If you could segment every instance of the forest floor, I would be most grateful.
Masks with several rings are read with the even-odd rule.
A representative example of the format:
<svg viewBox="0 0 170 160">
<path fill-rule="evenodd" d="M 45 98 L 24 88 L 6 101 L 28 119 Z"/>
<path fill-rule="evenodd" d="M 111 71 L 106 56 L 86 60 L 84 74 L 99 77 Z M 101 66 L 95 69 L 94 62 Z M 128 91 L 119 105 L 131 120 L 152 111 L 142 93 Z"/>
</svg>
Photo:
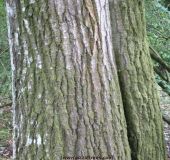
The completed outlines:
<svg viewBox="0 0 170 160">
<path fill-rule="evenodd" d="M 164 132 L 166 145 L 168 157 L 168 160 L 170 160 L 170 125 L 168 125 L 165 121 L 164 124 Z"/>
<path fill-rule="evenodd" d="M 0 160 L 10 160 L 10 158 L 12 154 L 12 110 L 10 105 L 8 105 L 0 109 Z M 163 112 L 169 115 L 170 115 L 170 97 L 163 93 L 161 95 L 161 108 Z M 166 145 L 168 157 L 168 160 L 170 160 L 170 125 L 168 125 L 165 121 L 164 124 L 164 132 Z"/>
<path fill-rule="evenodd" d="M 170 96 L 169 96 L 164 93 L 162 93 L 160 99 L 161 105 L 161 109 L 164 114 L 169 115 L 170 115 Z M 170 160 L 170 125 L 168 125 L 165 121 L 164 124 L 164 132 L 166 147 L 167 148 L 168 160 Z"/>
<path fill-rule="evenodd" d="M 0 108 L 0 160 L 5 160 L 9 158 L 10 156 L 11 158 L 12 152 L 12 146 L 11 148 L 12 144 L 12 112 L 11 105 L 8 105 L 2 108 Z"/>
</svg>

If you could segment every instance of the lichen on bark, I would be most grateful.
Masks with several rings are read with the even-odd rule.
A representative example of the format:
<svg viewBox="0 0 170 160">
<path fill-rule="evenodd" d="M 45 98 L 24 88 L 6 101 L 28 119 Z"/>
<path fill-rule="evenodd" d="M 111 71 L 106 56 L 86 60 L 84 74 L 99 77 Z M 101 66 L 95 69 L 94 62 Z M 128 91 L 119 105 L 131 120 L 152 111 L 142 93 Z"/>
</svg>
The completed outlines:
<svg viewBox="0 0 170 160">
<path fill-rule="evenodd" d="M 119 84 L 120 84 L 123 102 L 128 130 L 128 136 L 132 155 L 132 159 L 137 160 L 162 160 L 166 159 L 165 152 L 165 148 L 163 134 L 163 129 L 161 113 L 158 99 L 157 90 L 154 81 L 153 68 L 150 56 L 146 33 L 146 29 L 144 11 L 144 1 L 133 1 L 129 0 L 125 1 L 117 0 L 110 0 L 110 8 L 112 23 L 113 46 L 118 70 L 119 80 Z"/>
<path fill-rule="evenodd" d="M 10 45 L 14 47 L 15 51 L 10 51 L 13 56 L 12 61 L 17 71 L 13 72 L 14 81 L 13 83 L 15 90 L 16 97 L 14 98 L 15 106 L 14 124 L 19 124 L 19 127 L 15 128 L 14 141 L 15 148 L 14 153 L 16 159 L 29 159 L 60 160 L 62 156 L 113 156 L 115 160 L 120 160 L 131 159 L 124 114 L 117 73 L 112 43 L 112 37 L 110 19 L 109 5 L 108 1 L 96 0 L 93 1 L 89 0 L 72 1 L 68 0 L 51 0 L 25 1 L 13 1 L 7 0 L 7 4 L 11 7 L 16 6 L 15 17 L 8 14 L 9 26 L 13 31 L 8 33 L 12 38 L 17 40 L 18 44 L 13 41 Z"/>
</svg>

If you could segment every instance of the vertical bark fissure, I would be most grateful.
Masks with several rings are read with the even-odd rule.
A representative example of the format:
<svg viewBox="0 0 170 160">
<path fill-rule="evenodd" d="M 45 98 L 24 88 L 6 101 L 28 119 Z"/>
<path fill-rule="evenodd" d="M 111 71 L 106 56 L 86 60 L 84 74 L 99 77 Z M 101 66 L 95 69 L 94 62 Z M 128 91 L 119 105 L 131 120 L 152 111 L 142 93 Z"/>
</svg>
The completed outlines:
<svg viewBox="0 0 170 160">
<path fill-rule="evenodd" d="M 17 107 L 13 107 L 16 114 L 14 114 L 14 157 L 16 154 L 16 159 L 29 159 L 60 160 L 62 156 L 113 156 L 115 160 L 131 159 L 129 146 L 127 138 L 126 125 L 122 103 L 113 53 L 111 31 L 109 7 L 108 1 L 97 0 L 93 1 L 89 0 L 72 1 L 68 0 L 44 0 L 33 1 L 18 1 L 12 2 L 17 5 L 16 9 L 10 6 L 14 10 L 16 19 L 11 19 L 15 17 L 8 12 L 9 28 L 9 35 L 12 36 L 12 44 L 10 41 L 11 51 L 11 60 L 15 67 L 13 71 L 13 75 L 15 82 L 13 82 L 14 88 L 13 93 L 16 89 L 18 94 L 13 96 L 13 100 Z M 10 5 L 10 1 L 7 1 L 7 5 Z M 16 123 L 20 126 L 15 127 Z M 17 59 L 17 61 L 12 60 Z"/>
<path fill-rule="evenodd" d="M 116 58 L 117 65 L 120 85 L 121 89 L 124 106 L 125 113 L 128 129 L 128 136 L 130 145 L 132 152 L 132 159 L 137 160 L 146 160 L 144 159 L 150 160 L 165 159 L 164 145 L 162 124 L 161 115 L 156 89 L 154 84 L 154 80 L 153 71 L 148 49 L 148 45 L 146 41 L 145 19 L 144 16 L 144 5 L 142 1 L 136 1 L 110 0 L 110 7 L 112 23 L 113 41 L 113 46 Z"/>
</svg>

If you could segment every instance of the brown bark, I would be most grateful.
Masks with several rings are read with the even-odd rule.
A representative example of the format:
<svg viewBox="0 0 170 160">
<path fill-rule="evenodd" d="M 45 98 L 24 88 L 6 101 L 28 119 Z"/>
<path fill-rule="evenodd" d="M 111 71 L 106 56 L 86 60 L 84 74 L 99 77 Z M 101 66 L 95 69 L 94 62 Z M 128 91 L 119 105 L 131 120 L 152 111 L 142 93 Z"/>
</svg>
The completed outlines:
<svg viewBox="0 0 170 160">
<path fill-rule="evenodd" d="M 15 159 L 20 160 L 27 159 L 60 160 L 62 156 L 66 156 L 70 157 L 77 156 L 100 156 L 102 157 L 113 156 L 112 159 L 119 160 L 131 159 L 129 146 L 127 136 L 126 125 L 115 63 L 113 53 L 111 31 L 109 9 L 108 3 L 104 1 L 77 0 L 44 0 L 25 2 L 27 1 L 16 1 L 10 4 L 10 0 L 8 0 L 7 5 L 9 24 L 9 29 L 11 53 L 13 69 L 13 82 L 14 134 L 14 155 Z M 14 15 L 10 14 L 11 9 Z"/>
</svg>

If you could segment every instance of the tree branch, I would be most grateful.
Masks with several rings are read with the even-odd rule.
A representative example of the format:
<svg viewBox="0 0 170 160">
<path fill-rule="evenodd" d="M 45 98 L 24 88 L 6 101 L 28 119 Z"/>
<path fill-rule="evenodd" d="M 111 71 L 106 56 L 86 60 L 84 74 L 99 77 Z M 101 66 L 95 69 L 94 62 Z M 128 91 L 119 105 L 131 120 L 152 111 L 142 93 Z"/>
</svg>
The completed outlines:
<svg viewBox="0 0 170 160">
<path fill-rule="evenodd" d="M 147 30 L 151 30 L 149 31 L 154 33 L 155 30 L 156 33 L 154 34 L 158 33 L 159 34 L 159 38 L 162 38 L 166 40 L 166 41 L 170 39 L 170 36 L 168 36 L 168 37 L 164 35 L 164 34 L 160 32 L 158 28 L 156 28 L 152 25 L 147 25 Z M 153 30 L 153 31 L 152 32 L 152 30 Z"/>
<path fill-rule="evenodd" d="M 162 117 L 164 121 L 170 125 L 170 116 L 169 116 L 166 114 L 162 114 Z"/>
<path fill-rule="evenodd" d="M 169 83 L 169 80 L 168 75 L 165 69 L 165 72 L 162 72 L 158 67 L 154 66 L 154 69 L 155 73 L 159 75 L 160 77 L 161 78 L 168 83 Z M 166 74 L 166 75 L 165 76 L 165 74 Z"/>
<path fill-rule="evenodd" d="M 165 92 L 170 96 L 170 91 L 165 85 L 163 82 L 158 82 L 158 84 L 163 90 Z"/>
<path fill-rule="evenodd" d="M 161 64 L 162 68 L 163 66 L 170 74 L 170 66 L 163 60 L 162 59 L 156 51 L 150 46 L 149 49 L 150 47 L 150 54 L 152 59 L 153 59 L 160 64 Z"/>
</svg>

